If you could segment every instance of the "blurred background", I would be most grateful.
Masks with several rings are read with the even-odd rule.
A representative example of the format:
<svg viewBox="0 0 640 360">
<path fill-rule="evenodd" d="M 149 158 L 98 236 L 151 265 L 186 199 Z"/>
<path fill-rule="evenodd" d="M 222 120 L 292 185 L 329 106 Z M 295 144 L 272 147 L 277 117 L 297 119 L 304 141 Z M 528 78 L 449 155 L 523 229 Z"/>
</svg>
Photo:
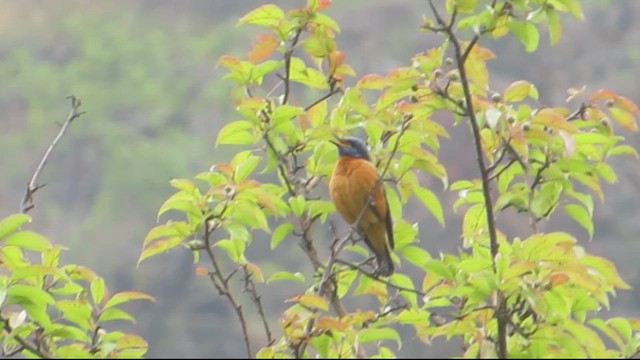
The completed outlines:
<svg viewBox="0 0 640 360">
<path fill-rule="evenodd" d="M 157 223 L 156 212 L 171 191 L 169 179 L 191 176 L 233 156 L 233 149 L 213 147 L 217 132 L 226 122 L 238 119 L 229 98 L 232 82 L 222 79 L 223 69 L 216 69 L 217 58 L 226 53 L 244 57 L 260 28 L 249 26 L 235 27 L 239 17 L 266 1 L 142 0 L 91 1 L 4 0 L 0 16 L 0 219 L 17 211 L 27 180 L 70 110 L 67 95 L 73 94 L 81 98 L 86 114 L 73 123 L 47 165 L 40 181 L 48 185 L 37 193 L 32 227 L 67 248 L 62 261 L 87 265 L 105 277 L 111 292 L 133 289 L 147 292 L 159 299 L 157 303 L 135 303 L 127 306 L 139 322 L 121 326 L 144 336 L 150 344 L 149 357 L 243 357 L 244 351 L 235 316 L 205 277 L 196 277 L 191 254 L 180 247 L 135 266 L 146 232 Z M 640 18 L 640 0 L 583 0 L 585 23 L 566 16 L 562 39 L 556 46 L 549 46 L 546 31 L 542 30 L 540 50 L 534 54 L 526 53 L 519 42 L 510 38 L 480 44 L 495 51 L 497 59 L 489 61 L 492 87 L 501 92 L 512 80 L 527 79 L 538 85 L 541 105 L 564 106 L 567 88 L 586 85 L 588 93 L 606 86 L 640 104 L 640 27 L 633 20 Z M 420 0 L 336 0 L 327 13 L 341 25 L 338 43 L 359 76 L 373 72 L 385 74 L 391 68 L 410 64 L 410 57 L 437 44 L 437 37 L 418 31 L 422 14 L 428 14 L 426 3 Z M 640 269 L 638 265 L 640 222 L 640 162 L 627 156 L 613 161 L 620 181 L 605 185 L 605 202 L 596 202 L 594 239 L 589 242 L 587 233 L 563 216 L 545 224 L 545 230 L 564 229 L 578 236 L 589 252 L 610 258 L 634 290 L 619 292 L 606 316 L 640 314 Z M 461 213 L 453 213 L 451 205 L 457 194 L 443 190 L 436 181 L 432 188 L 441 198 L 447 214 L 446 230 L 431 218 L 419 218 L 423 246 L 433 253 L 458 251 Z M 450 119 L 444 119 L 455 141 L 443 140 L 440 156 L 449 173 L 450 181 L 478 176 L 467 127 L 450 128 Z M 410 357 L 438 357 L 459 354 L 456 344 L 435 343 L 430 346 L 414 341 L 414 333 L 406 328 L 403 348 L 397 353 Z M 310 265 L 300 261 L 302 252 L 291 239 L 290 246 L 280 246 L 278 254 L 264 252 L 271 258 L 255 257 L 260 264 L 285 263 L 311 277 Z M 289 285 L 262 292 L 272 328 L 278 331 L 277 317 L 285 307 L 282 291 L 293 294 L 309 284 L 296 287 Z M 273 1 L 285 10 L 304 6 L 305 0 Z M 405 214 L 424 214 L 420 204 L 408 203 Z M 268 236 L 255 236 L 256 247 L 268 249 Z M 632 145 L 640 145 L 638 134 L 623 134 Z M 502 219 L 501 227 L 527 226 Z M 250 324 L 256 335 L 260 335 L 260 323 Z"/>
</svg>

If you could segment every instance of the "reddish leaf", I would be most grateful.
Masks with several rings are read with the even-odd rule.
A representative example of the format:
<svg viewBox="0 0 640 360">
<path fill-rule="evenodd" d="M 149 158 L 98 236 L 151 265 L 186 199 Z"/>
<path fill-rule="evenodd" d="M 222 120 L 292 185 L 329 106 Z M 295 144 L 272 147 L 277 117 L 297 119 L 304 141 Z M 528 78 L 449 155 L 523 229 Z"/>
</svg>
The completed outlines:
<svg viewBox="0 0 640 360">
<path fill-rule="evenodd" d="M 230 177 L 233 175 L 233 168 L 230 164 L 226 163 L 221 163 L 214 165 L 214 166 L 212 170 L 215 170 L 220 172 Z"/>
<path fill-rule="evenodd" d="M 197 266 L 194 270 L 195 275 L 199 276 L 203 276 L 208 274 L 209 272 L 207 269 L 201 266 Z"/>
<path fill-rule="evenodd" d="M 262 34 L 257 37 L 252 46 L 252 49 L 247 53 L 248 60 L 254 62 L 258 62 L 265 59 L 270 56 L 277 47 L 278 47 L 279 41 L 275 36 L 267 34 Z"/>
<path fill-rule="evenodd" d="M 259 266 L 253 263 L 249 262 L 247 262 L 246 266 L 248 271 L 252 274 L 255 279 L 261 282 L 264 282 L 264 276 Z"/>
<path fill-rule="evenodd" d="M 318 295 L 312 294 L 301 294 L 303 295 L 298 295 L 291 298 L 287 299 L 287 302 L 297 302 L 305 306 L 312 308 L 317 308 L 321 310 L 328 311 L 329 307 L 328 301 L 323 297 Z"/>
<path fill-rule="evenodd" d="M 618 96 L 619 95 L 612 91 L 605 89 L 600 89 L 591 95 L 590 98 L 591 101 L 597 100 L 601 100 L 612 99 L 618 97 Z"/>
<path fill-rule="evenodd" d="M 560 285 L 569 281 L 570 277 L 565 273 L 563 272 L 559 272 L 561 273 L 555 273 L 550 275 L 550 280 L 552 288 L 553 287 Z"/>
<path fill-rule="evenodd" d="M 532 123 L 537 124 L 545 125 L 556 130 L 565 130 L 571 133 L 575 133 L 577 130 L 575 126 L 571 123 L 567 121 L 564 116 L 563 116 L 553 109 L 548 108 L 544 108 L 535 114 L 532 119 Z"/>
<path fill-rule="evenodd" d="M 514 102 L 523 100 L 525 97 L 530 96 L 534 98 L 534 99 L 538 97 L 537 91 L 534 85 L 527 81 L 521 80 L 512 83 L 508 86 L 504 93 L 504 101 L 509 102 Z"/>
<path fill-rule="evenodd" d="M 349 328 L 349 324 L 339 319 L 332 317 L 325 316 L 318 319 L 316 326 L 318 329 L 329 330 L 333 330 L 344 331 Z"/>
<path fill-rule="evenodd" d="M 320 10 L 329 7 L 331 4 L 331 0 L 319 0 L 318 3 L 317 9 Z"/>
<path fill-rule="evenodd" d="M 235 57 L 228 55 L 224 55 L 219 58 L 218 63 L 218 64 L 222 65 L 226 67 L 233 72 L 240 73 L 243 71 L 243 68 L 241 60 Z"/>
<path fill-rule="evenodd" d="M 307 4 L 306 9 L 313 12 L 319 10 L 321 10 L 327 8 L 331 4 L 331 0 L 308 0 Z"/>
<path fill-rule="evenodd" d="M 339 66 L 343 63 L 346 57 L 345 53 L 341 51 L 333 51 L 328 54 L 329 74 L 334 74 Z"/>
</svg>

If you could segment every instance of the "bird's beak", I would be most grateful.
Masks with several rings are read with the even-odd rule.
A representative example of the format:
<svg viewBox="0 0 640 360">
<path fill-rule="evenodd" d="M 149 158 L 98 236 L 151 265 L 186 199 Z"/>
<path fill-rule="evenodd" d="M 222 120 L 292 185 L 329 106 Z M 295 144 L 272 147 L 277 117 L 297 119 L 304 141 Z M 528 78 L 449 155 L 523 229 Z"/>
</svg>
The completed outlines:
<svg viewBox="0 0 640 360">
<path fill-rule="evenodd" d="M 344 145 L 342 145 L 343 140 L 337 136 L 335 135 L 333 135 L 334 140 L 328 140 L 332 143 L 337 147 L 340 148 Z"/>
</svg>

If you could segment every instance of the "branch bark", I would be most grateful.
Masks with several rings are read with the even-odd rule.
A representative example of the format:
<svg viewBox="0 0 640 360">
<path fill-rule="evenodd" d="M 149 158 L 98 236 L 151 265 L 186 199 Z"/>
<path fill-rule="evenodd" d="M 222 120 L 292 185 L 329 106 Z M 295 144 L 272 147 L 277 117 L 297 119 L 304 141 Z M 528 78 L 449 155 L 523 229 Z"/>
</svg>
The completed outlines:
<svg viewBox="0 0 640 360">
<path fill-rule="evenodd" d="M 71 110 L 69 115 L 56 136 L 47 149 L 41 160 L 28 183 L 24 196 L 20 204 L 20 213 L 26 213 L 29 211 L 35 206 L 33 198 L 35 192 L 44 186 L 43 184 L 37 184 L 39 177 L 53 150 L 67 130 L 72 121 L 86 112 L 79 112 L 79 108 L 81 105 L 81 100 L 72 95 L 66 97 L 71 100 Z"/>
</svg>

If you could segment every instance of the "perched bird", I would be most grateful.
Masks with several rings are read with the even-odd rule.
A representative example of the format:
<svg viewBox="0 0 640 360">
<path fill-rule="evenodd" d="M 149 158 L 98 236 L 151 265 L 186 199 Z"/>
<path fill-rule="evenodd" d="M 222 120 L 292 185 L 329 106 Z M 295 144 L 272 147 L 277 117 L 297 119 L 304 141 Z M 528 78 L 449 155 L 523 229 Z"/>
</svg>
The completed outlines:
<svg viewBox="0 0 640 360">
<path fill-rule="evenodd" d="M 336 208 L 346 222 L 352 225 L 358 220 L 357 227 L 364 238 L 365 243 L 375 255 L 378 265 L 377 272 L 383 276 L 389 276 L 395 271 L 389 251 L 394 248 L 394 239 L 392 229 L 392 222 L 388 204 L 382 182 L 378 180 L 379 176 L 376 168 L 370 160 L 366 145 L 360 138 L 348 137 L 343 139 L 338 138 L 331 142 L 338 147 L 339 158 L 334 167 L 329 186 L 330 196 Z"/>
</svg>

